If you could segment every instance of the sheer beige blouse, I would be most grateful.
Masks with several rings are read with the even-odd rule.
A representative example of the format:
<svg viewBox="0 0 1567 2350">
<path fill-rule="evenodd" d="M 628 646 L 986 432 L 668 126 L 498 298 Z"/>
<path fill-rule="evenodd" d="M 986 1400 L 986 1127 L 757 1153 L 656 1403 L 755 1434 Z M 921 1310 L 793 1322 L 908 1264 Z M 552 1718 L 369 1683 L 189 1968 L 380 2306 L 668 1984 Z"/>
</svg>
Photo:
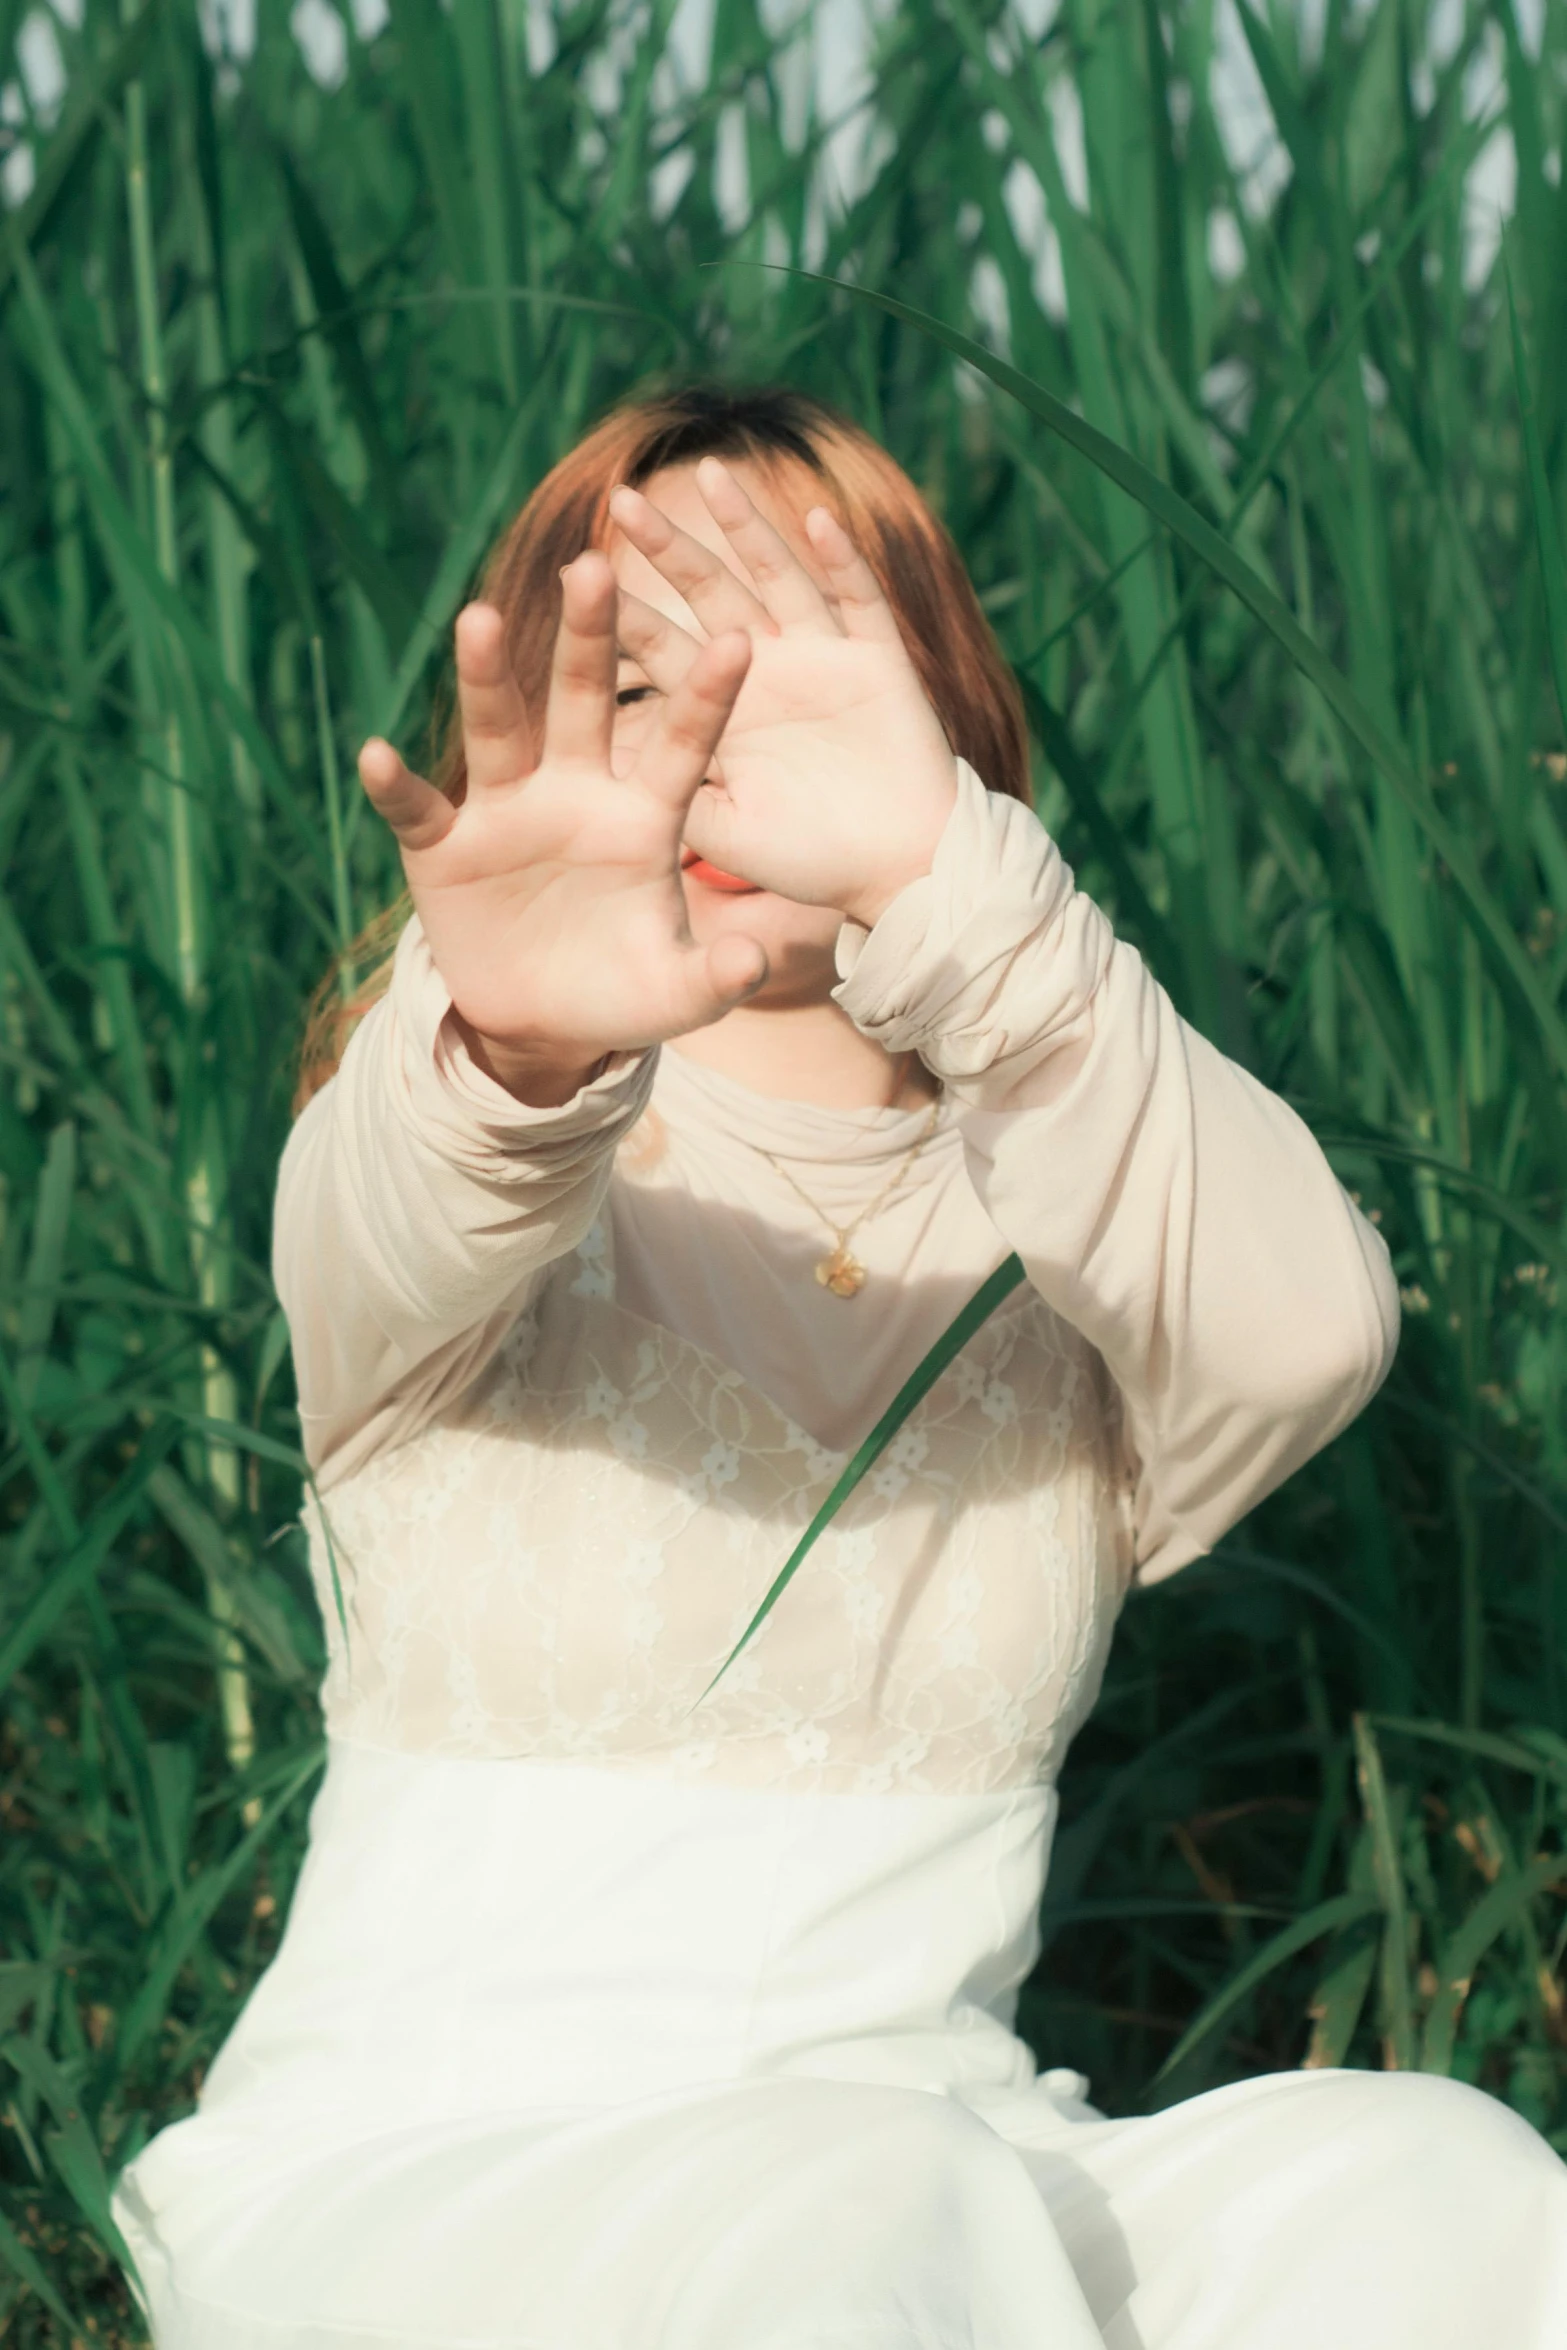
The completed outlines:
<svg viewBox="0 0 1567 2350">
<path fill-rule="evenodd" d="M 1389 1253 L 1293 1110 L 1194 1031 L 1084 892 L 1035 815 L 959 765 L 959 797 L 928 876 L 903 890 L 871 931 L 843 925 L 835 1000 L 890 1051 L 914 1048 L 945 1086 L 942 1119 L 903 1184 L 853 1238 L 868 1280 L 852 1300 L 820 1287 L 811 1268 L 914 1142 L 927 1111 L 831 1110 L 761 1095 L 670 1047 L 620 1055 L 560 1109 L 522 1106 L 472 1064 L 416 919 L 400 938 L 391 985 L 291 1133 L 279 1174 L 273 1270 L 291 1328 L 305 1451 L 330 1518 L 351 1640 L 342 1642 L 319 1506 L 305 1508 L 333 1656 L 323 1699 L 340 1736 L 434 1753 L 546 1753 L 832 1788 L 996 1789 L 1048 1775 L 1093 1696 L 1126 1584 L 1159 1580 L 1198 1556 L 1360 1412 L 1389 1370 L 1399 1310 Z M 847 1457 L 964 1301 L 1012 1249 L 1028 1276 L 940 1380 L 704 1707 L 691 1710 Z"/>
</svg>

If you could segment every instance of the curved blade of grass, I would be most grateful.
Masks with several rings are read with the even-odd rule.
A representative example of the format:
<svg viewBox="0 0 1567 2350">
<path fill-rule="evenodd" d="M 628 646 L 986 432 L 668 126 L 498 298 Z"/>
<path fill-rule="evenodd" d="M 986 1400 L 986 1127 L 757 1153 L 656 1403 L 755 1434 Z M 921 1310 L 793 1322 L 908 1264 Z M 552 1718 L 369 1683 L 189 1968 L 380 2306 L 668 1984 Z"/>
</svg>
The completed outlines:
<svg viewBox="0 0 1567 2350">
<path fill-rule="evenodd" d="M 1447 1940 L 1437 1968 L 1439 1986 L 1426 2019 L 1420 2054 L 1420 2070 L 1449 2073 L 1461 2013 L 1480 1960 L 1505 1930 L 1521 1918 L 1540 1894 L 1567 1884 L 1567 1855 L 1547 1854 L 1498 1878 Z"/>
<path fill-rule="evenodd" d="M 40 2300 L 62 2325 L 66 2341 L 79 2338 L 79 2321 L 60 2299 L 38 2262 L 13 2231 L 4 2214 L 0 2210 L 0 2270 L 6 2269 Z"/>
<path fill-rule="evenodd" d="M 1314 1127 L 1319 1145 L 1329 1153 L 1335 1149 L 1362 1152 L 1371 1157 L 1430 1170 L 1438 1185 L 1464 1197 L 1471 1206 L 1480 1208 L 1523 1239 L 1534 1253 L 1552 1263 L 1558 1271 L 1567 1276 L 1567 1240 L 1551 1231 L 1471 1169 L 1442 1154 L 1374 1131 L 1325 1132 Z M 1312 1106 L 1306 1096 L 1290 1095 L 1283 1097 L 1304 1114 Z M 1344 1104 L 1325 1105 L 1324 1114 L 1343 1116 Z"/>
<path fill-rule="evenodd" d="M 253 1558 L 238 1558 L 223 1528 L 170 1463 L 163 1462 L 150 1479 L 149 1499 L 208 1581 L 225 1595 L 233 1622 L 283 1679 L 298 1682 L 309 1677 L 310 1668 L 298 1652 L 284 1617 L 259 1576 Z"/>
<path fill-rule="evenodd" d="M 1462 1728 L 1444 1723 L 1378 1713 L 1367 1717 L 1379 1730 L 1453 1748 L 1519 1771 L 1549 1779 L 1567 1789 L 1567 1761 L 1521 1742 L 1525 1728 L 1535 1736 L 1532 1726 L 1520 1725 L 1518 1736 Z"/>
<path fill-rule="evenodd" d="M 0 2046 L 0 2054 L 49 2107 L 58 2126 L 44 2135 L 44 2146 L 59 2177 L 104 2249 L 134 2273 L 133 2257 L 111 2213 L 109 2185 L 99 2150 L 84 2118 L 80 2093 L 46 2049 L 33 2040 L 13 2037 Z"/>
<path fill-rule="evenodd" d="M 142 1980 L 135 1999 L 122 2015 L 96 2090 L 101 2095 L 120 2077 L 139 2048 L 159 2025 L 178 1973 L 219 1904 L 256 1855 L 294 1796 L 325 1763 L 324 1741 L 288 1777 L 278 1793 L 221 1864 L 200 1876 L 167 1908 L 145 1960 Z"/>
<path fill-rule="evenodd" d="M 1558 1011 L 1501 907 L 1487 889 L 1467 848 L 1434 804 L 1414 768 L 1340 671 L 1305 633 L 1288 609 L 1232 545 L 1184 499 L 1110 436 L 1098 430 L 1061 401 L 959 330 L 876 289 L 778 264 L 746 262 L 708 265 L 766 268 L 813 279 L 927 334 L 988 377 L 1121 488 L 1211 568 L 1276 640 L 1396 792 L 1449 870 L 1468 908 L 1480 942 L 1531 1012 L 1558 1066 L 1567 1073 L 1567 1023 Z"/>
<path fill-rule="evenodd" d="M 338 1618 L 347 1652 L 349 1633 L 329 1518 L 311 1468 L 301 1452 L 236 1421 L 206 1415 L 167 1400 L 162 1409 L 190 1429 L 219 1438 L 237 1448 L 296 1471 L 314 1496 L 324 1535 Z"/>
<path fill-rule="evenodd" d="M 1311 1943 L 1376 1912 L 1382 1905 L 1375 1894 L 1348 1892 L 1318 1904 L 1271 1939 L 1207 2003 L 1155 2074 L 1153 2086 L 1166 2078 L 1215 2031 L 1256 1986 Z"/>
<path fill-rule="evenodd" d="M 767 1593 L 742 1636 L 690 1710 L 701 1704 L 760 1627 L 817 1539 L 948 1364 L 1001 1301 L 1027 1278 L 1020 1257 L 1010 1254 L 965 1305 L 922 1360 L 845 1467 Z"/>
</svg>

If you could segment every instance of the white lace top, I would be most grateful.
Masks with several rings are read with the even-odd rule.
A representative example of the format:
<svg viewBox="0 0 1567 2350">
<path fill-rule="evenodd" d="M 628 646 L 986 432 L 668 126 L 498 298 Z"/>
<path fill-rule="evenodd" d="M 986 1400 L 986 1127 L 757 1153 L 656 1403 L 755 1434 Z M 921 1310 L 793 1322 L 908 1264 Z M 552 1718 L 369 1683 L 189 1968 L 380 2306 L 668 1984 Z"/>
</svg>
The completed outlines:
<svg viewBox="0 0 1567 2350">
<path fill-rule="evenodd" d="M 620 1057 L 562 1109 L 521 1106 L 470 1062 L 416 920 L 400 940 L 392 984 L 292 1133 L 280 1172 L 274 1270 L 292 1331 L 305 1443 L 329 1516 L 350 1638 L 344 1646 L 318 1506 L 304 1510 L 331 1660 L 322 1696 L 330 1732 L 356 1744 L 438 1756 L 573 1758 L 736 1784 L 853 1792 L 988 1793 L 1050 1779 L 1096 1692 L 1123 1592 L 1194 1559 L 1364 1406 L 1392 1360 L 1398 1303 L 1387 1252 L 1292 1111 L 1191 1029 L 1071 877 L 1037 818 L 960 767 L 960 796 L 929 877 L 906 888 L 870 933 L 844 925 L 836 1000 L 889 1049 L 915 1048 L 946 1086 L 942 1122 L 900 1190 L 854 1235 L 867 1286 L 843 1301 L 811 1278 L 830 1237 L 765 1155 L 781 1158 L 835 1224 L 875 1197 L 928 1113 L 825 1109 L 760 1095 L 674 1048 Z M 697 1704 L 841 1468 L 938 1333 L 1011 1249 L 1029 1274 L 954 1360 L 807 1558 L 749 1647 Z"/>
</svg>

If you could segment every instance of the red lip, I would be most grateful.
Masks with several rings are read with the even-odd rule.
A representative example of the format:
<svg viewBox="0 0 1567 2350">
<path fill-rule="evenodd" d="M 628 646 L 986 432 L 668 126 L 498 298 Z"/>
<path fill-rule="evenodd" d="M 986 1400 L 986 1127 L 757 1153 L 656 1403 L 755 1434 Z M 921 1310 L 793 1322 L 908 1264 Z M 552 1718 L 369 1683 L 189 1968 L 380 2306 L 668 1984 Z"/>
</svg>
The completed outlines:
<svg viewBox="0 0 1567 2350">
<path fill-rule="evenodd" d="M 689 877 L 710 888 L 733 894 L 756 894 L 759 887 L 738 876 L 726 872 L 693 853 L 687 852 L 683 858 L 683 869 Z"/>
</svg>

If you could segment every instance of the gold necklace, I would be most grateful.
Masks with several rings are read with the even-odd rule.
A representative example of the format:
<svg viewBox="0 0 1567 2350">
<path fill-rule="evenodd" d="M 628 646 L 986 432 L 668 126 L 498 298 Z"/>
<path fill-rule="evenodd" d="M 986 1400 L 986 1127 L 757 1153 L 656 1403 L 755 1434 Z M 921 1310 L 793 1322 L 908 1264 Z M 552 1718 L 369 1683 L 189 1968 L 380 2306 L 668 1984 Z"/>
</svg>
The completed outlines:
<svg viewBox="0 0 1567 2350">
<path fill-rule="evenodd" d="M 833 1235 L 835 1245 L 831 1253 L 814 1265 L 815 1280 L 837 1297 L 852 1298 L 862 1289 L 867 1276 L 865 1267 L 847 1247 L 851 1236 L 892 1194 L 906 1178 L 914 1162 L 932 1136 L 944 1099 L 939 1094 L 933 1103 L 926 1125 L 885 1186 L 847 1227 L 838 1228 L 773 1154 L 754 1145 Z"/>
</svg>

